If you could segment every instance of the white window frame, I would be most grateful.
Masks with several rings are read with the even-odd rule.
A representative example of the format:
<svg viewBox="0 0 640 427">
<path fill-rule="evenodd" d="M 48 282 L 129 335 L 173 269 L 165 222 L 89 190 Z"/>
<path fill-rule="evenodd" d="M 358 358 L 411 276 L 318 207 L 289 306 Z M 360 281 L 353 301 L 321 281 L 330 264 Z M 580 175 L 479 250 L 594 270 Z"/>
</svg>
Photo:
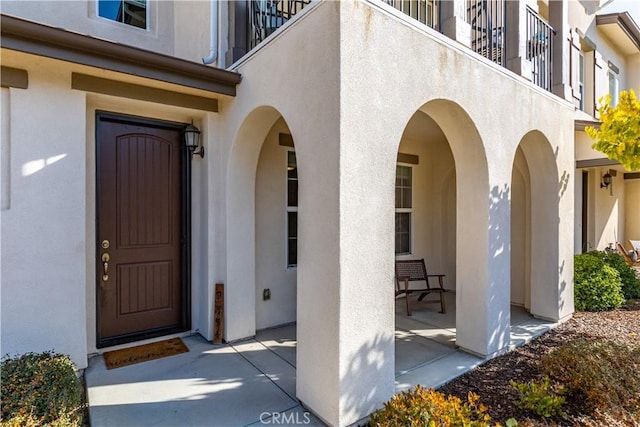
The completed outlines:
<svg viewBox="0 0 640 427">
<path fill-rule="evenodd" d="M 298 233 L 296 230 L 296 264 L 290 264 L 289 261 L 289 213 L 296 213 L 296 218 L 298 211 L 298 206 L 289 206 L 288 193 L 288 186 L 290 179 L 287 173 L 285 175 L 285 247 L 285 262 L 287 270 L 293 270 L 297 268 L 297 249 Z M 285 173 L 288 169 L 289 163 L 288 161 L 290 151 L 291 152 L 295 153 L 295 148 L 288 148 L 286 152 L 285 161 Z M 296 169 L 297 167 L 297 156 L 296 158 Z M 299 182 L 298 178 L 297 176 L 295 180 Z"/>
<path fill-rule="evenodd" d="M 414 167 L 415 165 L 404 163 L 397 163 L 396 167 L 405 167 L 411 170 L 411 208 L 401 208 L 395 207 L 395 190 L 398 187 L 394 185 L 394 206 L 395 210 L 394 215 L 394 252 L 396 257 L 408 256 L 413 253 L 413 249 L 414 240 L 413 236 L 414 232 L 414 217 L 413 213 L 414 197 L 414 184 L 413 186 Z M 395 250 L 396 235 L 395 226 L 395 214 L 399 213 L 409 213 L 409 251 L 396 253 Z M 397 171 L 396 176 L 397 178 Z"/>
<path fill-rule="evenodd" d="M 145 28 L 143 28 L 108 18 L 100 15 L 100 0 L 95 0 L 95 15 L 97 18 L 106 22 L 118 24 L 120 26 L 130 29 L 147 32 L 151 30 L 150 26 L 151 16 L 150 12 L 151 6 L 151 0 L 144 0 L 146 5 L 145 12 Z M 124 0 L 118 0 L 123 4 Z"/>
</svg>

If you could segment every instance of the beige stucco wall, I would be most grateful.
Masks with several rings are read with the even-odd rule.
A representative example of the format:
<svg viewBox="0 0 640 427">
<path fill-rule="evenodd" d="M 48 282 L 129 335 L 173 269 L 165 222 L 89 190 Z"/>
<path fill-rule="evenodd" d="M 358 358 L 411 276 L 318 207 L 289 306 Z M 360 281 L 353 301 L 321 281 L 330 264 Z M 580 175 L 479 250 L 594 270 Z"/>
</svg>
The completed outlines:
<svg viewBox="0 0 640 427">
<path fill-rule="evenodd" d="M 0 11 L 3 13 L 88 35 L 194 61 L 201 62 L 201 58 L 208 56 L 210 48 L 210 1 L 187 0 L 175 1 L 148 1 L 148 29 L 143 29 L 109 20 L 97 15 L 97 1 L 92 0 L 52 1 L 43 0 L 29 1 L 3 0 L 0 4 Z"/>
<path fill-rule="evenodd" d="M 600 180 L 597 178 L 606 173 L 607 168 L 596 168 L 595 175 L 593 193 L 595 207 L 594 216 L 594 244 L 596 248 L 602 249 L 612 243 L 614 247 L 616 242 L 621 241 L 625 233 L 624 228 L 625 196 L 624 192 L 625 188 L 623 178 L 620 174 L 612 178 L 612 183 L 609 189 L 600 188 Z"/>
<path fill-rule="evenodd" d="M 19 353 L 52 349 L 71 355 L 78 368 L 87 367 L 87 354 L 96 353 L 95 232 L 95 113 L 99 110 L 183 123 L 194 122 L 203 132 L 203 142 L 211 154 L 202 159 L 196 156 L 192 162 L 192 331 L 199 331 L 205 338 L 212 339 L 213 284 L 224 283 L 220 245 L 224 240 L 220 225 L 223 220 L 217 171 L 222 168 L 220 157 L 215 155 L 217 114 L 71 90 L 71 72 L 90 72 L 100 76 L 141 84 L 143 79 L 94 70 L 73 64 L 3 50 L 3 65 L 26 70 L 29 76 L 29 89 L 3 89 L 1 183 L 3 202 L 1 215 L 2 341 L 2 353 Z M 163 87 L 161 83 L 145 82 L 154 87 Z M 192 89 L 183 89 L 187 93 L 202 94 Z M 168 90 L 176 86 L 163 85 Z"/>
<path fill-rule="evenodd" d="M 626 88 L 633 88 L 637 96 L 640 91 L 640 52 L 633 55 L 627 57 L 627 72 L 628 76 Z"/>
<path fill-rule="evenodd" d="M 225 123 L 220 139 L 229 143 L 221 154 L 228 161 L 225 175 L 227 248 L 226 271 L 228 284 L 226 318 L 226 339 L 244 338 L 255 333 L 256 250 L 255 245 L 255 181 L 260 149 L 271 127 L 282 116 L 286 122 L 295 142 L 299 173 L 299 232 L 297 282 L 297 352 L 296 395 L 304 401 L 313 403 L 313 411 L 333 424 L 338 424 L 340 385 L 339 367 L 341 362 L 338 349 L 345 340 L 340 334 L 338 324 L 349 320 L 340 315 L 340 270 L 335 268 L 340 257 L 338 186 L 340 174 L 336 168 L 339 163 L 337 149 L 340 138 L 334 124 L 339 123 L 338 94 L 339 68 L 337 55 L 339 35 L 336 25 L 338 2 L 324 2 L 306 9 L 313 12 L 302 16 L 276 39 L 238 67 L 244 78 L 234 102 L 224 106 L 221 115 Z M 363 321 L 373 320 L 367 328 L 362 328 L 360 322 L 352 326 L 375 332 L 381 317 L 392 325 L 392 303 L 390 299 L 387 314 L 376 319 L 376 312 L 360 312 Z M 392 357 L 392 330 L 387 345 L 378 350 Z M 386 392 L 378 397 L 391 395 L 393 383 L 384 382 Z M 393 367 L 385 367 L 389 380 L 393 375 Z"/>
<path fill-rule="evenodd" d="M 84 93 L 70 92 L 70 76 L 62 70 L 46 67 L 45 62 L 35 60 L 30 69 L 29 90 L 9 88 L 9 123 L 3 121 L 3 129 L 8 124 L 9 134 L 7 143 L 9 151 L 10 204 L 3 210 L 1 223 L 2 253 L 0 264 L 2 271 L 2 320 L 1 324 L 2 352 L 11 354 L 52 349 L 69 354 L 81 369 L 87 365 L 85 323 L 85 274 L 84 263 L 87 246 L 85 231 L 86 220 L 84 199 L 86 186 Z"/>
<path fill-rule="evenodd" d="M 630 179 L 624 181 L 625 194 L 626 198 L 625 221 L 625 233 L 624 235 L 625 247 L 629 247 L 626 241 L 630 239 L 635 240 L 640 240 L 640 179 Z"/>
<path fill-rule="evenodd" d="M 532 312 L 541 317 L 561 319 L 573 312 L 572 271 L 573 187 L 567 184 L 574 167 L 572 108 L 507 71 L 476 56 L 377 2 L 324 2 L 317 5 L 236 66 L 244 76 L 235 101 L 224 108 L 224 140 L 232 140 L 227 171 L 227 280 L 230 287 L 227 338 L 251 335 L 255 330 L 255 299 L 245 295 L 255 292 L 255 242 L 255 172 L 263 142 L 274 122 L 283 116 L 295 140 L 300 172 L 300 233 L 297 310 L 298 339 L 297 397 L 332 425 L 347 425 L 368 413 L 393 392 L 393 264 L 394 180 L 397 153 L 415 143 L 401 138 L 412 116 L 419 110 L 432 118 L 444 132 L 455 165 L 456 247 L 455 251 L 458 343 L 468 350 L 488 355 L 505 347 L 509 340 L 510 268 L 510 191 L 516 148 L 521 145 L 531 173 L 532 221 Z M 286 70 L 287 91 L 274 83 L 282 80 L 282 70 Z M 487 108 L 487 93 L 491 93 L 491 109 Z"/>
<path fill-rule="evenodd" d="M 416 208 L 426 207 L 431 196 L 440 192 L 441 206 L 433 209 L 441 218 L 421 224 L 417 233 L 447 247 L 436 264 L 448 271 L 455 270 L 457 344 L 469 351 L 488 356 L 504 350 L 510 339 L 512 193 L 524 194 L 528 183 L 531 200 L 531 310 L 536 316 L 558 320 L 573 313 L 572 271 L 573 187 L 566 184 L 574 171 L 573 116 L 569 105 L 379 2 L 324 2 L 309 6 L 303 14 L 236 67 L 244 75 L 236 99 L 221 100 L 219 115 L 87 94 L 69 89 L 71 66 L 27 60 L 5 64 L 29 69 L 34 88 L 14 97 L 11 91 L 11 135 L 21 135 L 12 157 L 18 164 L 67 152 L 69 156 L 43 168 L 49 186 L 27 187 L 27 177 L 17 175 L 11 189 L 30 203 L 55 208 L 66 215 L 56 224 L 64 234 L 42 244 L 40 240 L 49 230 L 45 208 L 29 211 L 16 200 L 11 216 L 2 215 L 3 342 L 5 329 L 5 304 L 17 301 L 24 294 L 17 285 L 4 286 L 8 278 L 19 278 L 18 286 L 41 279 L 24 255 L 34 253 L 48 279 L 35 290 L 61 289 L 65 310 L 45 319 L 50 323 L 85 325 L 85 331 L 55 330 L 78 359 L 92 351 L 93 257 L 93 178 L 93 114 L 97 108 L 182 122 L 192 119 L 204 131 L 206 158 L 194 160 L 194 273 L 193 328 L 210 338 L 213 283 L 226 283 L 225 336 L 230 341 L 255 334 L 260 303 L 256 300 L 262 261 L 261 231 L 270 209 L 262 209 L 262 174 L 275 164 L 269 151 L 275 123 L 283 118 L 296 143 L 300 190 L 296 316 L 298 333 L 296 395 L 310 409 L 332 425 L 349 425 L 369 413 L 394 393 L 394 310 L 393 291 L 395 166 L 398 151 L 416 151 L 425 162 L 417 175 L 426 192 Z M 431 118 L 443 134 L 421 138 L 402 136 L 416 111 Z M 7 329 L 30 323 L 22 314 L 13 309 Z M 531 176 L 515 185 L 514 169 L 524 176 L 519 146 Z M 29 309 L 46 312 L 46 303 L 28 300 Z M 33 124 L 34 104 L 43 126 Z M 417 245 L 427 258 L 434 249 Z M 56 69 L 51 77 L 39 70 Z M 66 108 L 50 110 L 53 103 Z M 456 209 L 455 217 L 444 213 Z"/>
<path fill-rule="evenodd" d="M 10 194 L 9 190 L 10 176 L 10 116 L 10 89 L 2 87 L 0 90 L 1 99 L 0 100 L 0 157 L 0 211 L 7 209 L 10 205 Z"/>
<path fill-rule="evenodd" d="M 606 155 L 592 148 L 594 141 L 583 131 L 575 131 L 574 135 L 575 139 L 575 151 L 576 161 L 584 160 L 597 159 L 602 159 L 606 158 Z"/>
</svg>

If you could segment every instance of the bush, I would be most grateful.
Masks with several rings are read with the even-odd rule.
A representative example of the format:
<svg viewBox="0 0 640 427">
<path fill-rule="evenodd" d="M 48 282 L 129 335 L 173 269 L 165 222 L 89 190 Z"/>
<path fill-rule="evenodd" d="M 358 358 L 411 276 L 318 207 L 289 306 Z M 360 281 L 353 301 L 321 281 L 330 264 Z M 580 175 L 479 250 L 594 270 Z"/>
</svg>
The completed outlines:
<svg viewBox="0 0 640 427">
<path fill-rule="evenodd" d="M 615 269 L 605 263 L 602 257 L 588 253 L 574 256 L 574 267 L 575 271 L 574 278 L 575 305 L 576 309 L 583 311 L 600 311 L 618 308 L 624 302 L 624 298 L 621 287 L 620 275 Z"/>
<path fill-rule="evenodd" d="M 632 268 L 628 265 L 620 254 L 615 253 L 598 252 L 602 254 L 604 262 L 619 272 L 621 283 L 622 291 L 626 300 L 640 298 L 640 279 Z"/>
<path fill-rule="evenodd" d="M 0 410 L 0 420 L 3 425 L 11 426 L 16 425 L 30 425 L 77 426 L 82 425 L 82 400 L 80 384 L 76 375 L 75 366 L 68 356 L 50 352 L 28 353 L 15 358 L 3 357 L 1 364 L 1 384 L 2 406 Z"/>
<path fill-rule="evenodd" d="M 536 381 L 535 380 L 525 383 L 517 383 L 511 380 L 511 384 L 517 391 L 520 399 L 517 405 L 519 408 L 531 411 L 540 416 L 545 418 L 549 418 L 563 415 L 562 407 L 565 402 L 565 398 L 562 395 L 564 391 L 564 387 L 560 385 L 556 386 L 552 386 L 549 376 L 544 376 L 542 380 Z"/>
<path fill-rule="evenodd" d="M 457 426 L 480 427 L 490 426 L 490 417 L 486 412 L 486 408 L 478 402 L 479 398 L 476 394 L 469 393 L 466 403 L 454 396 L 449 396 L 431 389 L 426 389 L 418 385 L 413 389 L 403 392 L 392 397 L 389 401 L 385 403 L 383 408 L 373 413 L 370 418 L 370 426 L 378 427 L 395 426 L 437 426 L 442 427 Z"/>
<path fill-rule="evenodd" d="M 562 346 L 542 358 L 542 365 L 544 373 L 564 386 L 566 399 L 586 414 L 607 413 L 621 419 L 638 419 L 640 412 L 640 348 L 632 349 L 607 340 L 589 341 L 580 339 Z"/>
</svg>

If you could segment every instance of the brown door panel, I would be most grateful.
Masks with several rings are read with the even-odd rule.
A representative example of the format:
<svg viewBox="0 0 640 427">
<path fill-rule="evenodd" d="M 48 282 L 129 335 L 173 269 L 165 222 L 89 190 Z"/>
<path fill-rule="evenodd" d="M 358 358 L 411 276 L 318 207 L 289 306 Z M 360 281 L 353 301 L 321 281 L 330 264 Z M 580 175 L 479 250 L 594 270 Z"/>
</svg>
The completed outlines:
<svg viewBox="0 0 640 427">
<path fill-rule="evenodd" d="M 181 241 L 184 217 L 181 207 L 184 194 L 182 171 L 181 133 L 179 129 L 132 123 L 126 120 L 120 121 L 111 117 L 103 120 L 99 115 L 97 137 L 98 179 L 97 188 L 98 236 L 97 283 L 99 344 L 125 335 L 134 340 L 136 334 L 144 335 L 148 331 L 179 328 L 183 326 L 184 294 L 183 265 Z M 105 271 L 104 255 L 108 253 L 108 264 Z M 109 248 L 102 247 L 104 240 L 109 242 Z"/>
</svg>

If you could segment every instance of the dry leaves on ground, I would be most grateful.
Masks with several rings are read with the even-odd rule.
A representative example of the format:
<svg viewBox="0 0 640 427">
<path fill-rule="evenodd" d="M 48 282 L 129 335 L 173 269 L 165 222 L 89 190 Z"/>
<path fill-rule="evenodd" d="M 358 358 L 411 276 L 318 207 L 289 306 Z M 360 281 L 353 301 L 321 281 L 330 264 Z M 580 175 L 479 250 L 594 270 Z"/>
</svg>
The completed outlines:
<svg viewBox="0 0 640 427">
<path fill-rule="evenodd" d="M 572 319 L 560 325 L 555 329 L 531 342 L 491 361 L 443 386 L 440 391 L 463 398 L 471 391 L 477 393 L 487 407 L 492 419 L 503 424 L 510 418 L 515 418 L 520 426 L 602 426 L 604 421 L 608 426 L 640 426 L 640 421 L 620 421 L 601 414 L 599 418 L 577 413 L 570 407 L 566 408 L 567 415 L 560 420 L 547 421 L 533 417 L 514 406 L 519 397 L 509 381 L 524 382 L 542 378 L 540 362 L 541 357 L 561 345 L 580 338 L 589 339 L 607 339 L 631 347 L 640 348 L 640 301 L 628 303 L 615 311 L 594 313 L 586 312 L 576 312 Z"/>
</svg>

